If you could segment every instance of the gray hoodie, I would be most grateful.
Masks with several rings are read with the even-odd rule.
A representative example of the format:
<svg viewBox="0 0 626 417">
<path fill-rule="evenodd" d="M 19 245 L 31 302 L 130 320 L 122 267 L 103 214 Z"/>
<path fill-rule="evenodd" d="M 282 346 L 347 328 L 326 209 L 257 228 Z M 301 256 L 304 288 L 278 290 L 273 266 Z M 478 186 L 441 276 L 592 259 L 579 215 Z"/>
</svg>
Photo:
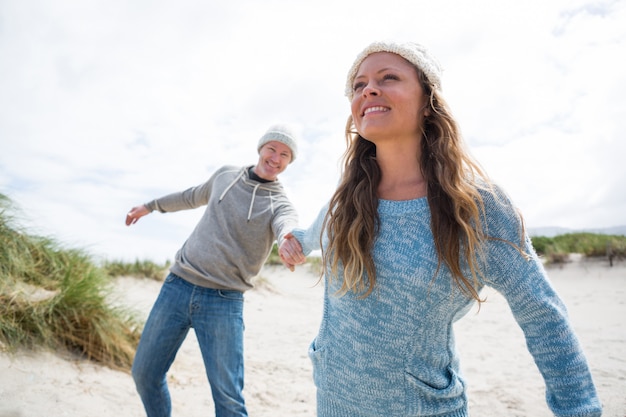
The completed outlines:
<svg viewBox="0 0 626 417">
<path fill-rule="evenodd" d="M 251 279 L 258 274 L 268 256 L 275 241 L 281 242 L 285 234 L 295 228 L 298 220 L 296 210 L 285 194 L 283 187 L 278 181 L 263 183 L 250 179 L 248 172 L 249 167 L 224 166 L 216 171 L 207 182 L 180 192 L 170 194 L 145 204 L 150 211 L 171 212 L 195 208 L 206 205 L 206 210 L 190 236 L 176 254 L 175 262 L 170 271 L 191 283 L 208 288 L 244 291 L 252 288 Z"/>
</svg>

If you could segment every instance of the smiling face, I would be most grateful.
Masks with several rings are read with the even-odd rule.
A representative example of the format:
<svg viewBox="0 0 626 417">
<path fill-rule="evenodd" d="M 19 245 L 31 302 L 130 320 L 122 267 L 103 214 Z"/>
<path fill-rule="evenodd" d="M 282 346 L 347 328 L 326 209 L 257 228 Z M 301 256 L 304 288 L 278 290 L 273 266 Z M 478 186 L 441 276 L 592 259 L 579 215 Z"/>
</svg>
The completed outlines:
<svg viewBox="0 0 626 417">
<path fill-rule="evenodd" d="M 375 143 L 379 143 L 383 140 L 396 139 L 413 139 L 421 136 L 422 129 L 423 111 L 426 99 L 415 67 L 399 55 L 386 52 L 378 52 L 370 55 L 362 62 L 355 77 L 353 85 L 354 95 L 351 104 L 352 117 L 356 128 L 361 136 Z"/>
<path fill-rule="evenodd" d="M 263 145 L 259 151 L 259 159 L 257 164 L 254 169 L 254 172 L 261 178 L 272 181 L 276 179 L 279 174 L 283 172 L 292 160 L 292 153 L 290 148 L 286 145 L 277 141 L 271 141 Z"/>
</svg>

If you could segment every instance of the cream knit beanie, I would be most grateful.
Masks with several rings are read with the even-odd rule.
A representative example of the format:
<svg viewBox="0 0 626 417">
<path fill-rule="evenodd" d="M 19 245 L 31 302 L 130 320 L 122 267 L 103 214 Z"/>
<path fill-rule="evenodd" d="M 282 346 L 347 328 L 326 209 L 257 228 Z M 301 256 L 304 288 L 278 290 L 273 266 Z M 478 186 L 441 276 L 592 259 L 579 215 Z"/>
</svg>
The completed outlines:
<svg viewBox="0 0 626 417">
<path fill-rule="evenodd" d="M 364 49 L 357 57 L 349 71 L 345 89 L 345 94 L 351 102 L 353 95 L 353 84 L 360 65 L 366 57 L 373 53 L 380 52 L 388 52 L 396 54 L 402 57 L 417 67 L 425 74 L 433 89 L 437 90 L 441 90 L 441 78 L 443 69 L 439 62 L 432 56 L 424 46 L 413 42 L 406 42 L 385 41 L 381 42 L 374 42 Z"/>
<path fill-rule="evenodd" d="M 298 139 L 293 129 L 286 125 L 282 124 L 277 124 L 270 127 L 260 139 L 257 147 L 258 153 L 267 142 L 274 141 L 281 142 L 290 148 L 292 156 L 290 163 L 295 160 L 298 152 Z"/>
</svg>

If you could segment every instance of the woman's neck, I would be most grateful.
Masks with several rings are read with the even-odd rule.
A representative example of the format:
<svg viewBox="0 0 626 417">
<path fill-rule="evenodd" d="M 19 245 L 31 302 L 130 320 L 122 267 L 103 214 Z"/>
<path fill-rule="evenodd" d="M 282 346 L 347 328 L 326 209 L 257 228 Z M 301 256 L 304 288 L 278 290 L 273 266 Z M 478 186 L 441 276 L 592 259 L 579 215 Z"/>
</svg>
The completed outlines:
<svg viewBox="0 0 626 417">
<path fill-rule="evenodd" d="M 419 160 L 418 149 L 414 146 L 409 148 L 403 147 L 396 147 L 389 149 L 385 149 L 385 147 L 377 147 L 377 161 L 381 171 L 381 181 L 378 187 L 378 197 L 382 199 L 393 200 L 407 200 L 419 198 L 426 196 L 427 190 L 427 186 L 420 167 Z"/>
</svg>

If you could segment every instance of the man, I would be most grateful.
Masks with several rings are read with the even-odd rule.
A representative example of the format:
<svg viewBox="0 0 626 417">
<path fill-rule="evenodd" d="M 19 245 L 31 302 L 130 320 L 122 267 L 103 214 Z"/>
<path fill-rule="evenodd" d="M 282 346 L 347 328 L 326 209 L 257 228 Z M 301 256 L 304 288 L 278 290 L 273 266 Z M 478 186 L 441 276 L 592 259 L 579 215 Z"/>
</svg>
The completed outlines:
<svg viewBox="0 0 626 417">
<path fill-rule="evenodd" d="M 166 375 L 190 328 L 194 328 L 202 354 L 215 405 L 215 417 L 238 417 L 247 416 L 243 392 L 244 380 L 243 347 L 243 293 L 252 287 L 250 280 L 259 273 L 276 239 L 280 243 L 288 232 L 297 225 L 297 213 L 277 178 L 297 156 L 297 138 L 290 129 L 282 125 L 274 125 L 258 141 L 259 160 L 255 166 L 240 167 L 226 166 L 219 169 L 204 183 L 181 192 L 170 194 L 131 209 L 126 218 L 126 225 L 131 225 L 154 210 L 164 213 L 206 206 L 204 214 L 190 236 L 176 254 L 175 261 L 147 320 L 136 353 L 132 368 L 132 375 L 148 417 L 170 417 L 171 405 Z"/>
</svg>

